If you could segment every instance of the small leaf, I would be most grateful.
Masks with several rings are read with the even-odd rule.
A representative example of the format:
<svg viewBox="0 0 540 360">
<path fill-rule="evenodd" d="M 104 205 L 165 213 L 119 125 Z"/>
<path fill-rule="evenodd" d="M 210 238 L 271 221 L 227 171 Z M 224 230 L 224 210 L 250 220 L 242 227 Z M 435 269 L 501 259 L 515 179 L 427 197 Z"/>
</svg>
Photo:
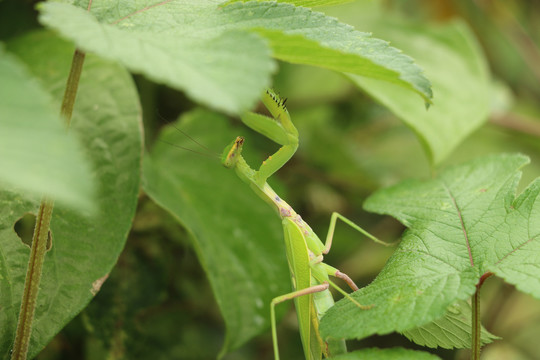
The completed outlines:
<svg viewBox="0 0 540 360">
<path fill-rule="evenodd" d="M 186 227 L 191 235 L 200 261 L 206 272 L 227 327 L 227 336 L 221 353 L 237 348 L 253 337 L 269 327 L 270 300 L 291 290 L 280 220 L 268 205 L 253 192 L 248 185 L 242 182 L 234 171 L 227 169 L 220 164 L 218 157 L 206 157 L 174 147 L 179 146 L 199 149 L 176 129 L 169 126 L 160 136 L 151 153 L 145 157 L 143 189 L 155 202 L 168 211 Z M 177 126 L 201 143 L 212 149 L 222 149 L 238 135 L 227 123 L 227 119 L 221 115 L 207 111 L 197 110 L 182 117 L 181 122 Z M 253 153 L 246 149 L 246 155 Z"/>
<path fill-rule="evenodd" d="M 440 347 L 448 349 L 459 348 L 470 348 L 472 341 L 471 328 L 472 320 L 471 313 L 472 309 L 469 303 L 465 301 L 461 301 L 451 305 L 443 317 L 420 327 L 405 331 L 403 334 L 410 340 L 420 345 L 433 348 Z M 482 327 L 481 334 L 481 341 L 484 346 L 499 338 L 489 333 L 486 329 Z"/>
<path fill-rule="evenodd" d="M 94 190 L 89 166 L 74 135 L 66 132 L 65 126 L 60 118 L 60 106 L 53 106 L 51 95 L 28 73 L 23 64 L 15 57 L 7 53 L 0 43 L 0 77 L 2 81 L 0 88 L 0 167 L 0 181 L 20 189 L 22 193 L 30 193 L 38 198 L 45 194 L 64 204 L 81 209 L 90 210 L 94 204 L 92 198 Z"/>
<path fill-rule="evenodd" d="M 338 356 L 329 358 L 329 360 L 433 360 L 440 359 L 438 356 L 425 352 L 400 348 L 381 349 L 375 348 L 370 348 L 352 352 Z"/>
<path fill-rule="evenodd" d="M 141 127 L 141 115 L 136 90 L 130 75 L 117 65 L 107 63 L 92 56 L 86 56 L 70 130 L 81 139 L 86 157 L 91 164 L 98 188 L 94 200 L 97 204 L 97 212 L 92 216 L 84 216 L 57 204 L 54 209 L 51 225 L 52 247 L 46 254 L 31 338 L 28 358 L 34 358 L 45 345 L 76 315 L 84 308 L 93 297 L 105 275 L 110 272 L 123 248 L 136 208 L 139 186 L 142 145 Z M 18 219 L 27 213 L 37 213 L 39 205 L 38 200 L 27 200 L 22 193 L 4 186 L 0 191 L 2 202 L 0 209 L 0 252 L 2 256 L 0 269 L 0 359 L 8 358 L 15 334 L 29 253 L 29 248 L 17 236 L 13 228 Z M 9 49 L 18 55 L 52 95 L 57 108 L 59 108 L 73 54 L 74 48 L 48 33 L 38 32 L 15 40 L 9 44 Z"/>
<path fill-rule="evenodd" d="M 479 159 L 445 170 L 438 178 L 428 181 L 408 181 L 377 192 L 365 202 L 365 209 L 378 213 L 392 215 L 408 227 L 398 248 L 377 278 L 368 286 L 354 293 L 353 297 L 361 303 L 375 305 L 369 310 L 361 310 L 346 299 L 337 303 L 321 321 L 321 333 L 325 336 L 352 338 L 362 338 L 374 333 L 385 334 L 394 331 L 402 332 L 422 325 L 441 317 L 449 306 L 459 300 L 466 300 L 474 294 L 480 277 L 494 272 L 524 292 L 540 299 L 540 223 L 539 219 L 540 203 L 537 199 L 540 192 L 540 180 L 536 180 L 516 199 L 516 188 L 521 174 L 518 170 L 528 162 L 528 158 L 522 155 L 498 155 Z"/>
</svg>

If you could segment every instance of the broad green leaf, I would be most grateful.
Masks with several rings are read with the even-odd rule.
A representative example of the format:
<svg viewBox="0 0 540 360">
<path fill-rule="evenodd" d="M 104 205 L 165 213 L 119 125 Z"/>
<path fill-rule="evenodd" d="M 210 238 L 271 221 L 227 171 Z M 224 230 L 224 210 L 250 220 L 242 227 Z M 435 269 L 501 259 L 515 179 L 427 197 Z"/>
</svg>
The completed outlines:
<svg viewBox="0 0 540 360">
<path fill-rule="evenodd" d="M 28 73 L 23 64 L 15 57 L 9 54 L 0 44 L 0 119 L 0 183 L 18 187 L 21 191 L 39 197 L 46 194 L 59 202 L 70 206 L 88 210 L 92 207 L 93 186 L 90 169 L 74 135 L 66 132 L 65 126 L 60 118 L 60 107 L 52 105 L 51 95 Z"/>
<path fill-rule="evenodd" d="M 200 261 L 207 274 L 216 299 L 226 323 L 227 333 L 222 353 L 236 348 L 269 327 L 270 299 L 290 291 L 290 283 L 280 220 L 268 205 L 262 200 L 230 170 L 222 166 L 217 156 L 208 158 L 176 147 L 181 146 L 201 150 L 176 129 L 169 127 L 161 135 L 151 153 L 145 157 L 143 188 L 152 199 L 179 220 L 190 233 Z M 220 151 L 239 134 L 227 125 L 227 119 L 217 114 L 199 110 L 182 117 L 180 127 L 193 138 L 209 147 Z M 250 146 L 248 137 L 245 146 Z M 245 150 L 246 156 L 252 152 Z"/>
<path fill-rule="evenodd" d="M 516 198 L 516 188 L 521 175 L 520 168 L 528 163 L 528 158 L 522 155 L 498 155 L 479 159 L 447 169 L 438 178 L 427 181 L 408 181 L 377 192 L 365 202 L 365 210 L 393 216 L 409 228 L 404 234 L 401 244 L 379 275 L 370 285 L 356 292 L 353 297 L 361 303 L 375 305 L 369 310 L 360 310 L 348 300 L 341 301 L 328 312 L 321 322 L 321 331 L 325 336 L 362 338 L 374 333 L 383 334 L 393 331 L 405 331 L 422 325 L 441 317 L 450 305 L 460 300 L 466 300 L 472 296 L 481 277 L 493 272 L 522 291 L 540 299 L 540 223 L 537 219 L 540 211 L 540 203 L 537 199 L 540 192 L 540 181 L 536 180 Z"/>
<path fill-rule="evenodd" d="M 321 13 L 284 3 L 260 2 L 236 3 L 226 6 L 220 0 L 202 0 L 195 2 L 176 0 L 156 4 L 152 1 L 102 1 L 93 1 L 92 13 L 66 4 L 46 3 L 40 6 L 40 21 L 76 43 L 80 48 L 120 62 L 133 71 L 142 73 L 153 79 L 185 91 L 193 99 L 215 108 L 233 113 L 240 113 L 255 103 L 258 95 L 270 82 L 270 74 L 276 69 L 270 55 L 283 61 L 317 66 L 393 83 L 419 94 L 428 102 L 431 97 L 430 84 L 414 61 L 386 42 L 372 37 Z"/>
<path fill-rule="evenodd" d="M 463 140 L 486 121 L 489 111 L 491 87 L 489 75 L 483 54 L 474 36 L 464 23 L 455 21 L 440 27 L 412 25 L 404 25 L 379 19 L 374 30 L 377 35 L 389 40 L 396 46 L 415 58 L 419 65 L 425 69 L 426 75 L 432 83 L 434 92 L 433 105 L 426 111 L 423 101 L 398 86 L 386 82 L 378 82 L 362 76 L 350 75 L 351 79 L 405 122 L 418 136 L 432 164 L 437 164 L 446 159 Z"/>
<path fill-rule="evenodd" d="M 136 205 L 139 188 L 141 153 L 141 118 L 136 91 L 130 75 L 116 65 L 104 62 L 92 56 L 87 56 L 85 61 L 70 131 L 74 132 L 80 138 L 86 157 L 91 164 L 94 179 L 98 185 L 95 200 L 98 210 L 92 215 L 83 216 L 57 204 L 54 210 L 51 224 L 52 248 L 46 255 L 28 357 L 33 358 L 75 315 L 83 309 L 97 292 L 119 256 L 130 228 Z M 15 222 L 26 213 L 37 213 L 40 199 L 28 200 L 13 188 L 4 187 L 0 192 L 0 289 L 0 358 L 7 358 L 13 342 L 28 259 L 29 249 L 18 237 L 13 229 Z M 53 96 L 58 107 L 63 93 L 73 53 L 73 47 L 46 33 L 34 33 L 10 43 L 9 48 L 23 60 Z"/>
<path fill-rule="evenodd" d="M 207 0 L 198 2 L 170 1 L 137 13 L 147 5 L 154 5 L 155 1 L 101 1 L 93 2 L 93 8 L 96 16 L 74 6 L 55 3 L 45 3 L 40 6 L 42 23 L 59 31 L 61 35 L 75 42 L 80 48 L 120 62 L 134 72 L 141 73 L 154 80 L 185 91 L 192 98 L 205 104 L 227 112 L 238 113 L 254 104 L 262 90 L 270 85 L 270 75 L 276 68 L 265 40 L 253 33 L 212 29 L 198 29 L 197 23 L 203 21 L 205 17 L 216 18 L 222 12 L 218 7 L 219 1 Z"/>
<path fill-rule="evenodd" d="M 370 348 L 352 352 L 338 356 L 329 358 L 329 360 L 433 360 L 440 359 L 438 356 L 425 352 L 400 348 L 381 349 L 375 348 Z"/>
<path fill-rule="evenodd" d="M 461 301 L 451 305 L 443 317 L 420 327 L 405 331 L 403 334 L 412 341 L 420 345 L 433 348 L 440 347 L 449 349 L 456 348 L 470 348 L 472 342 L 471 327 L 472 320 L 471 313 L 471 307 L 469 303 L 465 301 Z M 498 337 L 491 334 L 482 326 L 481 339 L 483 345 L 490 343 Z"/>
</svg>

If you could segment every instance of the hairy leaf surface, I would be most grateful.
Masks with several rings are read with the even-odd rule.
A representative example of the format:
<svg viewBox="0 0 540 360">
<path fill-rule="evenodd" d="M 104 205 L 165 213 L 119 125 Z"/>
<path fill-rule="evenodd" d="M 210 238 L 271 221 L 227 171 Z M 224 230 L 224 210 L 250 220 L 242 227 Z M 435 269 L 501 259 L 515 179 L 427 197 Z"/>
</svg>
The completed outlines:
<svg viewBox="0 0 540 360">
<path fill-rule="evenodd" d="M 466 300 L 472 296 L 481 277 L 494 273 L 524 292 L 540 299 L 540 202 L 538 198 L 540 191 L 540 181 L 536 180 L 516 198 L 516 188 L 521 175 L 520 168 L 529 162 L 528 158 L 520 154 L 486 157 L 447 169 L 435 179 L 427 181 L 408 181 L 377 192 L 365 202 L 365 210 L 393 216 L 408 227 L 398 248 L 377 278 L 368 286 L 355 293 L 353 297 L 361 303 L 375 305 L 369 310 L 360 310 L 346 298 L 333 307 L 322 320 L 321 331 L 325 336 L 362 338 L 374 333 L 383 334 L 393 331 L 405 331 L 427 323 L 441 317 L 449 306 L 459 300 Z"/>
<path fill-rule="evenodd" d="M 269 86 L 271 73 L 276 69 L 272 57 L 293 63 L 319 66 L 338 71 L 355 74 L 396 84 L 420 95 L 428 102 L 431 97 L 430 84 L 413 60 L 385 42 L 370 36 L 321 13 L 286 3 L 262 2 L 235 3 L 225 6 L 218 0 L 181 1 L 177 0 L 158 3 L 154 1 L 102 1 L 93 1 L 91 13 L 71 5 L 56 3 L 45 3 L 40 6 L 40 21 L 76 43 L 80 48 L 120 62 L 133 71 L 142 73 L 153 79 L 185 91 L 190 97 L 209 106 L 232 113 L 240 113 L 253 105 L 264 88 Z"/>
<path fill-rule="evenodd" d="M 470 348 L 472 340 L 471 327 L 472 316 L 471 311 L 471 305 L 465 301 L 459 301 L 458 303 L 451 305 L 443 317 L 420 327 L 405 331 L 403 334 L 412 341 L 420 345 L 434 348 L 439 347 L 450 349 L 455 348 Z M 481 335 L 481 340 L 483 345 L 487 344 L 498 338 L 490 333 L 482 326 Z"/>
<path fill-rule="evenodd" d="M 296 6 L 310 7 L 323 6 L 328 6 L 337 5 L 353 1 L 354 0 L 276 0 L 277 3 L 282 2 L 292 4 Z M 230 0 L 226 2 L 229 4 L 236 2 L 248 2 L 248 0 Z M 255 0 L 261 2 L 269 0 Z"/>
</svg>

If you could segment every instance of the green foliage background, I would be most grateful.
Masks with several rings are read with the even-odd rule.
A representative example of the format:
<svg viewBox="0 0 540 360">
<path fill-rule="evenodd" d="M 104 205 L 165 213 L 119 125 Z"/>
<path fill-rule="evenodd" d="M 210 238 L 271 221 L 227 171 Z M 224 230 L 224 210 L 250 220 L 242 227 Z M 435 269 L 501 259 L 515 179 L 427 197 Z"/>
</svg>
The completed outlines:
<svg viewBox="0 0 540 360">
<path fill-rule="evenodd" d="M 320 10 L 379 38 L 387 40 L 414 58 L 434 85 L 434 105 L 425 113 L 421 96 L 352 75 L 346 78 L 328 70 L 279 62 L 279 69 L 273 79 L 274 88 L 289 99 L 287 105 L 301 136 L 299 152 L 272 182 L 278 190 L 319 234 L 325 234 L 331 211 L 339 211 L 380 237 L 390 241 L 399 238 L 404 228 L 397 221 L 367 213 L 362 208 L 363 200 L 375 190 L 407 178 L 426 179 L 446 166 L 488 154 L 504 152 L 521 152 L 531 157 L 531 165 L 524 168 L 521 189 L 540 174 L 539 75 L 534 67 L 539 42 L 540 4 L 524 1 L 497 1 L 481 6 L 465 0 L 427 1 L 394 1 L 358 1 Z M 225 325 L 205 273 L 214 263 L 200 263 L 197 256 L 200 250 L 192 237 L 210 232 L 216 226 L 243 226 L 249 219 L 231 225 L 223 214 L 215 211 L 190 215 L 197 226 L 186 224 L 188 231 L 142 191 L 136 214 L 126 245 L 109 277 L 89 306 L 66 326 L 39 355 L 37 359 L 122 359 L 214 359 L 225 341 Z M 210 202 L 235 184 L 234 179 L 222 178 L 223 189 L 202 188 L 207 179 L 225 176 L 218 162 L 174 147 L 170 144 L 189 144 L 181 135 L 168 127 L 168 144 L 156 141 L 159 131 L 182 114 L 191 135 L 218 153 L 238 132 L 246 134 L 254 163 L 276 149 L 275 144 L 242 128 L 234 118 L 194 110 L 197 106 L 183 94 L 136 74 L 135 79 L 143 110 L 145 146 L 156 158 L 158 153 L 178 161 L 179 168 L 160 168 L 171 180 L 171 186 L 159 187 L 160 191 L 175 191 L 175 179 L 186 178 L 200 186 L 200 194 L 186 194 L 185 201 Z M 536 340 L 540 335 L 540 307 L 538 302 L 496 279 L 490 279 L 483 290 L 483 319 L 487 330 L 505 339 L 485 347 L 485 358 L 536 359 L 539 348 Z M 348 228 L 338 226 L 335 244 L 326 262 L 340 268 L 360 284 L 367 285 L 382 267 L 392 251 L 373 245 Z M 8 43 L 8 49 L 16 50 L 18 37 L 38 27 L 32 1 L 0 0 L 0 39 Z M 279 327 L 280 347 L 283 359 L 303 358 L 294 314 L 288 305 L 282 305 L 284 318 Z M 266 332 L 224 358 L 229 359 L 273 359 L 270 336 Z M 402 335 L 373 336 L 349 348 L 396 345 L 419 349 Z M 269 244 L 269 251 L 282 251 L 278 219 L 262 204 L 261 211 L 268 215 L 268 232 L 276 233 L 276 244 Z M 467 359 L 467 351 L 436 350 L 442 359 Z M 19 49 L 32 61 L 47 57 L 46 50 L 33 54 L 27 49 Z M 450 140 L 455 148 L 442 146 L 446 138 L 472 133 L 465 141 Z M 265 267 L 269 278 L 285 276 L 269 262 Z M 254 201 L 246 186 L 238 201 Z M 228 301 L 243 303 L 245 294 L 238 291 Z M 145 191 L 151 196 L 151 179 L 146 175 Z M 360 92 L 350 80 L 369 89 L 369 94 Z M 265 264 L 264 254 L 253 262 Z M 134 192 L 137 183 L 126 180 Z M 124 215 L 135 209 L 117 209 Z M 139 161 L 133 149 L 131 161 Z M 416 106 L 415 111 L 406 107 L 410 102 Z M 103 245 L 101 250 L 105 255 L 109 250 Z M 138 104 L 125 104 L 134 110 Z"/>
</svg>

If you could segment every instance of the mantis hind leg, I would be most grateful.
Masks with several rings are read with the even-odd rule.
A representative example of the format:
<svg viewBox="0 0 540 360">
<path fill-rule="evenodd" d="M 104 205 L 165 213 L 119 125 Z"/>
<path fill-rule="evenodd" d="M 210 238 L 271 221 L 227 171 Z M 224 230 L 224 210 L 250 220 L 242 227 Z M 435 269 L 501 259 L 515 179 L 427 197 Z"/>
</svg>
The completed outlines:
<svg viewBox="0 0 540 360">
<path fill-rule="evenodd" d="M 279 360 L 279 351 L 278 346 L 276 325 L 275 310 L 275 305 L 286 301 L 295 299 L 304 296 L 309 295 L 327 290 L 329 288 L 329 284 L 327 282 L 320 284 L 316 285 L 303 289 L 279 296 L 275 298 L 271 301 L 271 325 L 274 355 L 275 360 Z M 303 344 L 305 354 L 309 354 L 309 348 L 305 348 L 307 344 Z M 303 342 L 309 340 L 307 339 L 303 340 L 302 338 Z"/>
<path fill-rule="evenodd" d="M 371 305 L 363 305 L 359 303 L 355 300 L 347 293 L 339 287 L 339 286 L 329 279 L 329 276 L 340 278 L 347 282 L 353 291 L 359 290 L 357 286 L 349 276 L 335 268 L 327 264 L 322 262 L 324 256 L 320 255 L 310 261 L 310 266 L 312 270 L 312 274 L 318 281 L 328 283 L 335 289 L 352 302 L 359 307 L 366 310 L 371 308 Z"/>
</svg>

